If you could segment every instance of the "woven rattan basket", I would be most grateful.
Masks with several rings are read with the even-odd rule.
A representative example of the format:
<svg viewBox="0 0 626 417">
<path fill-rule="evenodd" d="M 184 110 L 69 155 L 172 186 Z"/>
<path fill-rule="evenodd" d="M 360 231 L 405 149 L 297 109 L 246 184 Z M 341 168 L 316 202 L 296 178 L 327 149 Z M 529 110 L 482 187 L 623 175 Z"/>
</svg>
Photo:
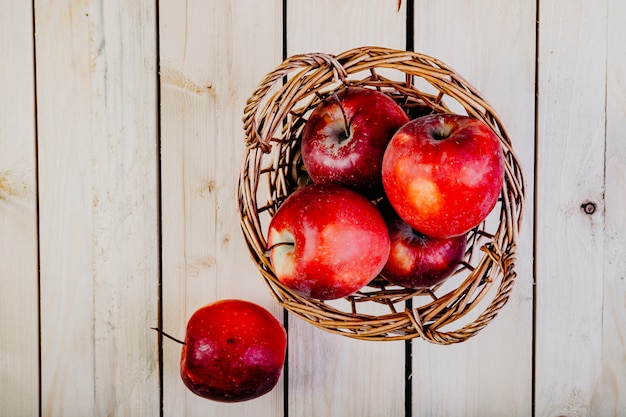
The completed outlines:
<svg viewBox="0 0 626 417">
<path fill-rule="evenodd" d="M 523 173 L 505 128 L 493 109 L 474 88 L 453 70 L 437 59 L 419 53 L 364 46 L 336 55 L 316 53 L 291 56 L 266 76 L 248 100 L 243 113 L 247 147 L 238 183 L 239 212 L 242 230 L 251 256 L 277 302 L 290 312 L 324 330 L 364 340 L 395 340 L 419 337 L 433 343 L 448 344 L 461 342 L 474 335 L 488 324 L 508 300 L 516 275 L 514 269 L 516 244 L 523 209 L 524 193 Z M 323 301 L 302 297 L 292 292 L 277 280 L 266 252 L 267 227 L 273 214 L 288 195 L 310 181 L 302 165 L 299 148 L 301 131 L 311 111 L 324 97 L 344 87 L 354 85 L 364 86 L 388 93 L 411 115 L 418 116 L 429 112 L 466 114 L 480 119 L 489 125 L 500 139 L 505 155 L 505 177 L 499 201 L 490 216 L 478 227 L 469 233 L 465 259 L 458 271 L 444 283 L 429 289 L 411 290 L 393 286 L 379 276 L 366 287 L 343 300 Z"/>
</svg>

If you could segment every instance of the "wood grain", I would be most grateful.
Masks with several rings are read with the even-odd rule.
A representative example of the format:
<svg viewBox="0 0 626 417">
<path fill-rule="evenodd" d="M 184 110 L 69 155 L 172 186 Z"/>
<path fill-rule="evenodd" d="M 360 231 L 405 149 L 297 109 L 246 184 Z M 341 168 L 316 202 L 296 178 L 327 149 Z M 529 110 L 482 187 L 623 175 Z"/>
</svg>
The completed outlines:
<svg viewBox="0 0 626 417">
<path fill-rule="evenodd" d="M 158 156 L 156 70 L 156 14 L 151 1 L 107 1 L 92 2 L 88 11 L 90 20 L 99 25 L 91 30 L 91 86 L 92 100 L 91 125 L 92 132 L 91 157 L 93 178 L 91 182 L 93 234 L 92 240 L 93 256 L 92 266 L 94 299 L 96 410 L 101 414 L 138 415 L 156 415 L 159 409 L 158 354 L 157 337 L 150 328 L 156 323 L 158 311 L 159 237 L 157 210 L 157 160 Z"/>
<path fill-rule="evenodd" d="M 493 322 L 475 337 L 459 345 L 435 346 L 416 338 L 412 343 L 412 372 L 407 386 L 404 342 L 364 342 L 329 334 L 289 315 L 289 355 L 285 377 L 270 394 L 240 405 L 205 401 L 186 390 L 179 376 L 180 345 L 164 339 L 160 371 L 158 336 L 151 328 L 159 322 L 159 307 L 165 331 L 182 339 L 188 317 L 201 305 L 222 298 L 242 298 L 257 302 L 282 318 L 247 253 L 239 227 L 235 183 L 244 149 L 243 104 L 261 79 L 288 55 L 304 52 L 338 52 L 365 45 L 405 48 L 407 3 L 390 0 L 220 0 L 210 1 L 36 0 L 32 2 L 3 2 L 0 8 L 0 274 L 0 402 L 3 416 L 284 416 L 404 416 L 407 403 L 413 416 L 620 416 L 626 408 L 626 144 L 626 57 L 624 53 L 626 6 L 623 0 L 544 0 L 537 2 L 484 0 L 414 1 L 414 49 L 441 59 L 480 90 L 505 123 L 525 171 L 527 195 L 512 297 Z"/>
<path fill-rule="evenodd" d="M 89 137 L 91 133 L 90 122 L 89 36 L 75 36 L 76 33 L 89 34 L 87 8 L 65 6 L 57 9 L 43 2 L 35 2 L 37 77 L 39 199 L 41 280 L 41 361 L 42 410 L 45 415 L 62 415 L 70 412 L 87 415 L 95 410 L 95 359 L 93 319 L 92 245 L 93 227 L 89 209 L 92 203 L 90 194 L 90 165 Z"/>
<path fill-rule="evenodd" d="M 616 0 L 609 0 L 607 17 L 606 122 L 605 178 L 604 258 L 603 263 L 604 281 L 602 319 L 602 358 L 599 378 L 595 381 L 591 400 L 590 415 L 619 416 L 626 408 L 626 340 L 626 302 L 626 146 L 623 133 L 626 129 L 626 56 L 623 52 L 625 37 L 622 24 L 626 19 L 626 3 Z"/>
<path fill-rule="evenodd" d="M 41 283 L 41 347 L 42 407 L 44 415 L 159 415 L 158 347 L 156 335 L 150 328 L 157 322 L 158 276 L 159 269 L 157 216 L 156 53 L 154 33 L 156 15 L 150 2 L 57 2 L 53 5 L 37 0 L 35 7 L 37 78 Z"/>
<path fill-rule="evenodd" d="M 518 243 L 516 268 L 517 276 L 511 298 L 489 325 L 473 338 L 458 345 L 446 347 L 428 345 L 419 340 L 413 341 L 413 415 L 454 415 L 477 416 L 494 415 L 527 416 L 532 414 L 532 306 L 533 192 L 527 192 L 522 227 Z M 437 57 L 453 68 L 482 93 L 503 120 L 521 162 L 527 187 L 532 187 L 534 164 L 534 131 L 535 11 L 534 4 L 527 2 L 474 1 L 459 0 L 444 2 L 419 1 L 415 1 L 415 50 Z"/>
<path fill-rule="evenodd" d="M 536 416 L 591 415 L 590 407 L 595 387 L 602 370 L 603 340 L 603 299 L 608 277 L 605 270 L 606 217 L 605 213 L 606 97 L 607 32 L 597 28 L 606 27 L 607 1 L 591 3 L 582 1 L 566 2 L 552 0 L 540 2 L 539 72 L 537 174 L 537 238 L 536 269 L 537 273 L 536 326 Z M 595 211 L 584 212 L 587 202 L 595 205 Z M 569 11 L 566 19 L 563 13 L 565 6 Z"/>
<path fill-rule="evenodd" d="M 324 332 L 295 317 L 289 320 L 289 416 L 393 416 L 404 415 L 405 404 L 405 347 L 403 342 L 373 342 L 359 341 Z M 404 50 L 406 39 L 405 33 L 406 11 L 403 5 L 399 12 L 395 3 L 387 0 L 345 1 L 340 2 L 325 0 L 312 2 L 291 1 L 287 2 L 287 54 L 318 52 L 337 53 L 359 46 L 376 45 Z"/>
<path fill-rule="evenodd" d="M 163 238 L 163 319 L 165 331 L 184 339 L 186 321 L 197 308 L 219 299 L 230 298 L 245 299 L 266 307 L 280 319 L 282 314 L 274 303 L 246 249 L 237 214 L 236 183 L 244 151 L 244 135 L 242 118 L 245 101 L 264 75 L 281 62 L 282 26 L 280 1 L 190 1 L 183 4 L 174 0 L 160 3 L 160 42 L 162 165 L 161 173 Z M 236 404 L 223 404 L 200 398 L 186 389 L 179 376 L 180 346 L 171 342 L 164 342 L 164 416 L 241 416 L 246 415 L 281 416 L 283 400 L 282 382 L 269 394 L 253 401 Z"/>
<path fill-rule="evenodd" d="M 0 61 L 0 149 L 0 371 L 0 402 L 4 415 L 37 415 L 39 407 L 39 382 L 38 295 L 36 185 L 34 66 L 33 58 L 34 50 L 32 30 L 32 3 L 3 2 L 0 6 L 0 54 L 5 58 Z"/>
</svg>

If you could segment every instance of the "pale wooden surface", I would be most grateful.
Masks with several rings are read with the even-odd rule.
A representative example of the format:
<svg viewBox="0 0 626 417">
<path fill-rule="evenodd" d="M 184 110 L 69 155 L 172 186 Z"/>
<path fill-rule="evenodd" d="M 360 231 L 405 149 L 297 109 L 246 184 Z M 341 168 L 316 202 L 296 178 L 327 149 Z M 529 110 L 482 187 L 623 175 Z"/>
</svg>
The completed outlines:
<svg viewBox="0 0 626 417">
<path fill-rule="evenodd" d="M 101 415 L 157 415 L 159 411 L 158 347 L 152 330 L 158 313 L 159 237 L 157 219 L 157 119 L 155 11 L 151 2 L 108 1 L 104 2 L 35 2 L 37 118 L 39 213 L 41 360 L 41 408 L 44 415 Z"/>
<path fill-rule="evenodd" d="M 626 149 L 624 143 L 624 129 L 626 129 L 626 57 L 624 53 L 624 44 L 626 37 L 622 24 L 626 19 L 626 3 L 618 0 L 610 0 L 608 4 L 607 52 L 606 121 L 605 175 L 604 194 L 605 200 L 603 277 L 602 350 L 599 378 L 595 381 L 592 394 L 591 415 L 618 415 L 626 411 L 626 398 L 624 394 L 626 382 L 626 326 L 623 321 L 626 316 Z"/>
<path fill-rule="evenodd" d="M 518 277 L 511 299 L 495 320 L 481 332 L 479 336 L 459 345 L 444 347 L 414 341 L 413 384 L 413 415 L 486 416 L 510 415 L 529 416 L 532 412 L 532 282 L 532 234 L 533 214 L 531 208 L 524 212 L 524 221 L 520 236 L 517 265 Z M 535 5 L 531 2 L 518 2 L 453 0 L 444 2 L 416 2 L 415 49 L 440 58 L 457 71 L 484 94 L 506 124 L 523 167 L 527 185 L 532 189 L 534 156 L 534 81 Z M 527 208 L 533 205 L 532 190 L 527 196 Z"/>
<path fill-rule="evenodd" d="M 240 298 L 255 302 L 269 309 L 280 319 L 281 313 L 270 297 L 246 251 L 237 216 L 236 182 L 244 150 L 241 116 L 246 99 L 261 77 L 281 61 L 281 1 L 251 2 L 243 0 L 226 2 L 192 1 L 184 4 L 176 0 L 160 2 L 159 32 L 161 51 L 161 166 L 163 261 L 163 327 L 168 332 L 183 339 L 187 319 L 199 307 L 217 299 Z M 259 415 L 281 415 L 283 402 L 282 381 L 271 393 L 256 400 L 229 406 L 204 400 L 188 391 L 181 383 L 179 375 L 180 345 L 167 340 L 164 344 L 163 412 L 165 416 L 190 415 L 230 416 Z"/>
<path fill-rule="evenodd" d="M 0 51 L 5 58 L 0 60 L 0 389 L 0 408 L 8 415 L 37 415 L 39 398 L 39 373 L 38 364 L 39 350 L 38 317 L 37 200 L 35 137 L 35 110 L 32 11 L 32 5 L 29 1 L 9 5 L 4 1 L 0 6 Z"/>
<path fill-rule="evenodd" d="M 380 343 L 366 343 L 326 333 L 294 317 L 289 322 L 288 333 L 291 337 L 289 348 L 290 372 L 288 415 L 303 416 L 307 415 L 332 416 L 388 416 L 404 415 L 404 393 L 405 387 L 404 342 Z M 287 55 L 311 52 L 337 53 L 363 45 L 385 45 L 392 48 L 405 49 L 405 5 L 399 13 L 389 2 L 356 0 L 344 1 L 340 9 L 335 0 L 324 0 L 312 2 L 291 2 L 287 8 Z M 315 31 L 303 29 L 308 27 L 316 27 Z M 319 386 L 330 389 L 319 390 Z"/>
<path fill-rule="evenodd" d="M 550 0 L 541 2 L 539 56 L 538 158 L 537 175 L 540 181 L 537 188 L 537 248 L 543 255 L 537 258 L 536 395 L 538 415 L 623 415 L 626 403 L 612 392 L 621 390 L 615 384 L 624 374 L 613 380 L 601 379 L 603 350 L 607 344 L 624 343 L 624 338 L 605 339 L 604 327 L 617 317 L 604 314 L 605 287 L 615 280 L 605 267 L 605 254 L 608 229 L 606 224 L 617 208 L 605 205 L 606 185 L 605 161 L 612 156 L 606 152 L 619 140 L 624 147 L 623 138 L 607 136 L 607 41 L 607 25 L 607 7 L 611 0 L 595 2 Z M 589 202 L 596 204 L 596 211 L 589 215 L 580 206 Z M 571 19 L 562 19 L 564 6 L 568 8 Z M 596 414 L 591 409 L 612 409 L 611 412 Z M 615 361 L 619 370 L 624 359 Z M 625 208 L 619 208 L 623 217 Z"/>
<path fill-rule="evenodd" d="M 447 2 L 403 1 L 399 12 L 395 0 L 288 1 L 274 0 L 159 1 L 100 0 L 4 3 L 0 12 L 0 168 L 0 407 L 6 416 L 371 416 L 626 416 L 626 146 L 622 132 L 626 131 L 626 5 L 622 0 L 516 2 L 453 0 Z M 383 343 L 357 341 L 326 333 L 292 317 L 288 317 L 289 347 L 286 374 L 272 393 L 247 403 L 225 405 L 204 400 L 187 391 L 178 376 L 179 344 L 159 338 L 150 328 L 160 323 L 166 331 L 182 339 L 187 318 L 201 305 L 222 298 L 245 298 L 263 305 L 282 320 L 283 312 L 275 305 L 246 253 L 236 214 L 236 177 L 244 150 L 241 116 L 246 98 L 261 79 L 286 56 L 302 52 L 338 52 L 355 46 L 376 45 L 402 49 L 407 45 L 406 10 L 414 6 L 414 49 L 446 61 L 484 94 L 506 124 L 525 171 L 528 192 L 517 262 L 518 279 L 510 301 L 491 324 L 468 342 L 443 348 L 422 341 Z M 412 369 L 404 369 L 406 348 L 413 349 Z M 597 204 L 594 214 L 585 214 L 580 206 L 589 201 Z"/>
</svg>

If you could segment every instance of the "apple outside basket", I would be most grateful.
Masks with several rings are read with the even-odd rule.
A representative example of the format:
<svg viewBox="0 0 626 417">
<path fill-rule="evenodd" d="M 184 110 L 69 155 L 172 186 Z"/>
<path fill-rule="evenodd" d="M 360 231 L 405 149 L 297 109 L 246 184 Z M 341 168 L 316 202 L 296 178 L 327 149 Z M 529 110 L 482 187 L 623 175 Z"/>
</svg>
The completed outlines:
<svg viewBox="0 0 626 417">
<path fill-rule="evenodd" d="M 248 100 L 244 110 L 244 124 L 247 146 L 239 177 L 238 191 L 240 223 L 251 256 L 277 303 L 293 314 L 326 331 L 364 340 L 404 340 L 419 337 L 436 344 L 449 344 L 462 342 L 473 336 L 491 322 L 508 300 L 516 275 L 514 269 L 516 245 L 524 204 L 524 182 L 523 173 L 505 128 L 495 111 L 482 97 L 479 92 L 454 71 L 439 60 L 419 53 L 375 47 L 361 47 L 335 55 L 317 53 L 291 56 L 265 77 Z M 385 92 L 394 99 L 412 116 L 427 113 L 451 113 L 471 115 L 485 122 L 499 137 L 505 155 L 505 176 L 499 200 L 489 217 L 469 233 L 465 259 L 455 273 L 443 283 L 428 289 L 413 290 L 395 286 L 379 276 L 363 289 L 341 300 L 323 301 L 300 296 L 281 284 L 276 277 L 266 251 L 267 230 L 271 217 L 282 203 L 294 190 L 311 182 L 303 166 L 300 151 L 301 132 L 309 114 L 322 99 L 347 86 L 363 86 Z"/>
</svg>

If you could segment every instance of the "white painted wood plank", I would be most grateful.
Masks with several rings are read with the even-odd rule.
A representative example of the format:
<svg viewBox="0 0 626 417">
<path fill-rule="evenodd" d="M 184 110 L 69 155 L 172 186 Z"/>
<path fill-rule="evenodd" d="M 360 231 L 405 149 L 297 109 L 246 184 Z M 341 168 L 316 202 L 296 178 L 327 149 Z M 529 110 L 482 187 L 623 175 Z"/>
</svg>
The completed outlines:
<svg viewBox="0 0 626 417">
<path fill-rule="evenodd" d="M 405 389 L 404 342 L 376 342 L 355 340 L 325 332 L 291 315 L 289 325 L 289 416 L 392 416 L 405 415 Z M 324 0 L 312 2 L 292 1 L 287 2 L 287 55 L 316 52 L 337 53 L 359 46 L 379 46 L 400 49 L 405 49 L 406 9 L 404 4 L 398 13 L 396 1 L 382 0 L 366 0 L 338 1 Z"/>
<path fill-rule="evenodd" d="M 626 37 L 623 24 L 626 20 L 626 3 L 619 0 L 608 0 L 607 41 L 607 76 L 605 186 L 604 263 L 604 281 L 602 327 L 602 359 L 599 379 L 595 383 L 592 399 L 590 415 L 605 416 L 618 416 L 626 410 L 626 329 L 626 143 L 623 138 L 626 127 L 626 54 L 624 54 L 624 44 Z"/>
<path fill-rule="evenodd" d="M 539 70 L 537 176 L 537 239 L 536 278 L 537 282 L 536 341 L 536 416 L 595 415 L 590 410 L 594 389 L 602 369 L 603 341 L 603 299 L 608 278 L 605 269 L 605 211 L 604 194 L 606 75 L 607 51 L 607 1 L 596 2 L 548 0 L 540 2 Z M 592 201 L 597 207 L 593 214 L 586 214 L 580 206 Z"/>
<path fill-rule="evenodd" d="M 69 7 L 69 3 L 57 8 L 46 2 L 35 2 L 37 75 L 39 201 L 40 199 L 41 321 L 42 366 L 41 370 L 42 406 L 44 415 L 56 416 L 70 413 L 88 415 L 95 409 L 95 397 L 92 260 L 91 238 L 94 232 L 89 209 L 91 205 L 90 186 L 90 87 L 89 36 L 75 36 L 89 33 L 86 7 Z"/>
<path fill-rule="evenodd" d="M 406 1 L 402 4 L 399 11 L 394 0 L 343 0 L 339 2 L 330 0 L 304 1 L 298 1 L 292 0 L 287 3 L 287 51 L 289 56 L 301 53 L 321 52 L 335 54 L 354 48 L 364 46 L 377 46 L 404 50 L 406 45 Z"/>
<path fill-rule="evenodd" d="M 157 166 L 158 162 L 157 105 L 156 13 L 153 1 L 98 0 L 90 2 L 89 17 L 92 25 L 90 50 L 92 103 L 91 122 L 92 135 L 91 154 L 93 180 L 91 185 L 93 230 L 92 240 L 94 305 L 96 413 L 103 415 L 158 415 L 160 405 L 157 337 L 149 327 L 156 325 L 158 314 L 159 239 L 157 204 Z"/>
<path fill-rule="evenodd" d="M 532 351 L 533 235 L 532 192 L 526 192 L 526 205 L 518 246 L 516 267 L 517 277 L 511 297 L 492 322 L 477 335 L 457 345 L 447 346 L 430 345 L 419 339 L 413 340 L 413 415 L 453 415 L 476 416 L 496 415 L 523 416 L 531 415 L 532 391 Z M 444 2 L 415 1 L 415 50 L 438 58 L 453 68 L 471 84 L 478 89 L 500 116 L 507 129 L 523 169 L 527 187 L 533 184 L 534 148 L 535 3 L 531 2 L 516 2 L 455 0 Z M 460 325 L 450 325 L 450 330 L 459 329 Z"/>
<path fill-rule="evenodd" d="M 146 1 L 129 3 L 106 1 L 50 3 L 37 1 L 35 5 L 40 200 L 42 355 L 42 406 L 44 415 L 159 415 L 158 345 L 152 327 L 157 321 L 159 260 L 158 255 L 157 202 L 157 131 L 155 15 L 153 3 Z"/>
<path fill-rule="evenodd" d="M 182 7 L 180 1 L 160 1 L 160 19 L 162 172 L 163 272 L 163 320 L 165 331 L 183 338 L 187 320 L 195 310 L 205 304 L 224 298 L 237 298 L 257 302 L 281 319 L 281 310 L 275 305 L 246 249 L 237 214 L 236 183 L 245 147 L 242 119 L 245 102 L 264 75 L 281 62 L 282 12 L 281 1 L 189 1 Z M 164 415 L 191 416 L 281 416 L 283 407 L 283 381 L 271 392 L 255 400 L 236 404 L 223 404 L 200 398 L 186 389 L 180 378 L 179 365 L 181 347 L 174 342 L 164 341 Z"/>
<path fill-rule="evenodd" d="M 3 2 L 0 6 L 0 55 L 5 58 L 0 61 L 0 151 L 0 257 L 0 402 L 4 415 L 37 415 L 39 407 L 38 387 L 39 383 L 38 296 L 36 189 L 35 115 L 32 6 L 30 2 Z"/>
</svg>

